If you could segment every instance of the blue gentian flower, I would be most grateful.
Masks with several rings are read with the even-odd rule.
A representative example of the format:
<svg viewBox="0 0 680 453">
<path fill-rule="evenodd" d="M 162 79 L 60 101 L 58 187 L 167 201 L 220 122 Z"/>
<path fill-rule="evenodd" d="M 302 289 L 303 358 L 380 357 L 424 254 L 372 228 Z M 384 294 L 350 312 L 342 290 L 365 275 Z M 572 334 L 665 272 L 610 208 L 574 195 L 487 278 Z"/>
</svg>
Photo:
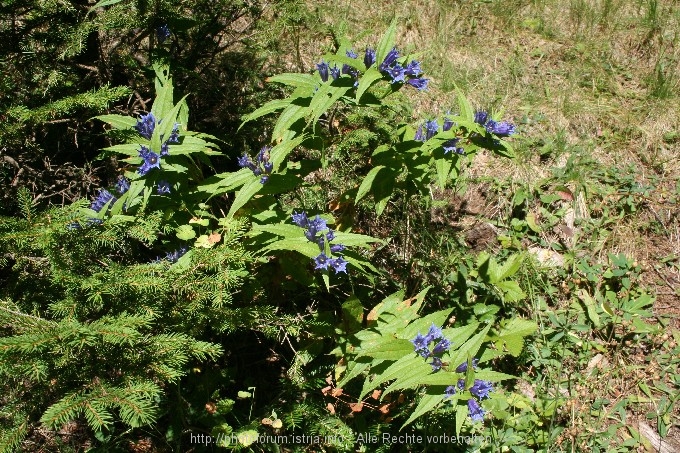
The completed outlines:
<svg viewBox="0 0 680 453">
<path fill-rule="evenodd" d="M 391 50 L 390 50 L 380 66 L 380 71 L 387 71 L 396 61 L 399 57 L 399 53 L 396 47 Z"/>
<path fill-rule="evenodd" d="M 123 176 L 119 176 L 117 182 L 115 186 L 116 191 L 121 195 L 125 193 L 129 190 L 130 186 L 129 180 Z"/>
<path fill-rule="evenodd" d="M 403 83 L 405 80 L 405 74 L 404 69 L 400 64 L 396 64 L 386 70 L 392 79 L 392 83 Z"/>
<path fill-rule="evenodd" d="M 178 249 L 172 252 L 171 252 L 166 253 L 166 255 L 165 259 L 173 263 L 177 262 L 183 255 L 187 253 L 188 249 L 189 250 L 187 246 L 183 245 Z"/>
<path fill-rule="evenodd" d="M 305 229 L 304 235 L 309 241 L 317 244 L 321 253 L 314 259 L 315 269 L 326 270 L 331 268 L 337 273 L 341 272 L 346 273 L 346 267 L 348 263 L 339 253 L 345 249 L 345 246 L 341 244 L 331 244 L 329 248 L 330 252 L 330 256 L 326 255 L 326 242 L 330 242 L 335 239 L 335 232 L 328 228 L 326 221 L 319 215 L 310 219 L 305 212 L 299 213 L 293 212 L 292 217 L 293 223 L 300 227 Z"/>
<path fill-rule="evenodd" d="M 265 184 L 269 180 L 269 176 L 273 169 L 273 163 L 270 162 L 270 157 L 269 152 L 271 148 L 266 146 L 259 151 L 255 163 L 246 152 L 236 160 L 241 168 L 247 168 L 251 170 L 255 176 L 261 176 L 260 181 L 261 184 Z"/>
<path fill-rule="evenodd" d="M 447 141 L 442 144 L 442 148 L 444 149 L 445 154 L 446 154 L 453 151 L 457 154 L 461 154 L 461 155 L 465 153 L 464 149 L 462 147 L 458 147 L 457 145 L 460 140 L 459 138 L 455 138 Z"/>
<path fill-rule="evenodd" d="M 454 386 L 448 386 L 445 390 L 445 399 L 447 399 L 455 395 L 456 393 L 456 387 Z"/>
<path fill-rule="evenodd" d="M 484 417 L 485 412 L 484 410 L 475 399 L 469 399 L 467 403 L 470 417 L 474 422 L 482 421 Z"/>
<path fill-rule="evenodd" d="M 351 66 L 347 64 L 343 64 L 341 73 L 350 75 L 354 77 L 358 77 L 358 71 L 354 68 Z M 358 56 L 354 50 L 347 50 L 346 52 L 346 56 L 353 59 L 357 59 L 359 57 Z"/>
<path fill-rule="evenodd" d="M 150 140 L 153 134 L 156 124 L 156 120 L 152 112 L 146 115 L 142 115 L 134 127 L 142 137 Z"/>
<path fill-rule="evenodd" d="M 439 126 L 436 119 L 435 120 L 431 120 L 426 122 L 425 127 L 425 136 L 426 140 L 428 140 L 438 133 L 439 129 Z"/>
<path fill-rule="evenodd" d="M 329 73 L 329 68 L 328 64 L 324 61 L 321 61 L 323 62 L 317 64 L 316 66 L 321 78 L 323 82 L 327 82 L 328 81 Z"/>
<path fill-rule="evenodd" d="M 160 43 L 162 43 L 170 37 L 171 33 L 169 28 L 167 24 L 160 25 L 162 26 L 157 27 L 156 31 L 157 37 Z"/>
<path fill-rule="evenodd" d="M 421 78 L 413 78 L 408 80 L 407 79 L 406 83 L 412 86 L 420 91 L 426 90 L 428 85 L 429 79 Z"/>
<path fill-rule="evenodd" d="M 410 340 L 413 345 L 414 345 L 415 351 L 419 353 L 425 351 L 426 353 L 425 357 L 429 357 L 429 352 L 427 338 L 419 332 L 414 339 Z"/>
<path fill-rule="evenodd" d="M 307 225 L 308 230 L 314 238 L 320 232 L 327 229 L 327 223 L 320 215 L 316 215 L 312 220 L 308 220 L 308 227 Z M 315 242 L 314 240 L 310 240 L 311 242 Z"/>
<path fill-rule="evenodd" d="M 433 323 L 429 329 L 428 333 L 426 337 L 428 344 L 431 342 L 435 341 L 443 337 L 443 333 L 442 330 Z"/>
<path fill-rule="evenodd" d="M 436 355 L 438 354 L 442 354 L 446 351 L 448 350 L 451 345 L 450 341 L 446 338 L 442 338 L 435 346 L 432 351 L 432 353 Z"/>
<path fill-rule="evenodd" d="M 169 182 L 165 180 L 162 180 L 158 182 L 157 187 L 157 193 L 160 195 L 166 194 L 170 194 L 171 192 L 171 188 Z"/>
<path fill-rule="evenodd" d="M 167 141 L 167 143 L 179 144 L 179 123 L 175 123 L 171 132 L 170 136 Z"/>
<path fill-rule="evenodd" d="M 415 141 L 420 141 L 424 142 L 425 141 L 425 137 L 423 133 L 423 126 L 421 123 L 417 129 L 414 138 Z"/>
<path fill-rule="evenodd" d="M 493 387 L 491 382 L 489 381 L 475 379 L 474 383 L 472 387 L 470 387 L 470 392 L 474 395 L 481 399 L 488 397 L 488 393 L 493 391 Z"/>
<path fill-rule="evenodd" d="M 413 61 L 409 62 L 405 69 L 405 74 L 410 75 L 408 76 L 418 77 L 422 72 L 420 65 L 420 62 L 419 62 L 415 60 L 411 60 Z"/>
<path fill-rule="evenodd" d="M 330 73 L 333 80 L 335 80 L 340 77 L 341 73 L 340 74 L 340 70 L 337 66 L 335 64 L 333 68 L 330 68 Z"/>
<path fill-rule="evenodd" d="M 433 371 L 437 371 L 441 369 L 443 364 L 441 359 L 438 357 L 432 357 L 432 361 L 430 365 L 431 365 Z"/>
<path fill-rule="evenodd" d="M 459 379 L 456 385 L 460 392 L 465 390 L 465 380 L 463 379 Z"/>
<path fill-rule="evenodd" d="M 374 49 L 368 48 L 365 50 L 364 63 L 367 69 L 373 65 L 376 61 L 376 54 Z"/>
<path fill-rule="evenodd" d="M 147 174 L 151 169 L 156 168 L 160 169 L 160 156 L 152 151 L 147 147 L 142 145 L 139 151 L 139 156 L 143 158 L 142 165 L 138 168 L 137 172 L 143 176 Z"/>
<path fill-rule="evenodd" d="M 515 130 L 515 126 L 510 123 L 504 121 L 502 122 L 497 122 L 493 120 L 489 120 L 486 124 L 485 127 L 487 131 L 497 136 L 502 137 L 506 137 L 514 134 Z"/>
<path fill-rule="evenodd" d="M 305 228 L 306 228 L 308 224 L 308 220 L 307 216 L 305 212 L 299 213 L 295 213 L 295 211 L 292 215 L 292 217 L 293 223 L 300 227 Z"/>
<path fill-rule="evenodd" d="M 331 253 L 336 254 L 341 252 L 345 249 L 345 245 L 339 244 L 334 244 L 330 246 L 330 249 Z"/>
<path fill-rule="evenodd" d="M 168 141 L 162 143 L 161 148 L 160 156 L 165 156 L 169 155 L 169 146 Z"/>
<path fill-rule="evenodd" d="M 315 269 L 319 269 L 324 270 L 328 269 L 329 265 L 330 265 L 330 261 L 326 255 L 322 252 L 315 258 L 314 259 L 315 265 Z"/>
<path fill-rule="evenodd" d="M 450 118 L 446 117 L 445 117 L 442 129 L 444 130 L 442 131 L 448 131 L 453 127 L 454 123 Z"/>
<path fill-rule="evenodd" d="M 476 111 L 475 114 L 474 118 L 474 122 L 483 126 L 487 123 L 489 114 L 485 111 Z"/>
<path fill-rule="evenodd" d="M 109 207 L 114 204 L 118 199 L 105 189 L 100 189 L 97 197 L 92 203 L 89 208 L 99 213 L 103 208 L 106 204 L 110 202 Z"/>
<path fill-rule="evenodd" d="M 338 273 L 341 272 L 346 273 L 346 267 L 348 263 L 343 257 L 339 256 L 338 257 L 330 260 L 330 264 L 333 268 L 337 274 Z"/>
<path fill-rule="evenodd" d="M 246 167 L 254 171 L 255 169 L 255 165 L 252 161 L 249 155 L 245 152 L 241 156 L 237 158 L 238 165 L 242 168 L 246 168 Z"/>
<path fill-rule="evenodd" d="M 461 363 L 455 370 L 456 372 L 461 373 L 467 372 L 468 366 L 468 364 L 466 360 L 465 362 Z M 472 365 L 474 370 L 477 370 L 477 366 L 480 359 L 474 358 L 472 360 Z"/>
</svg>

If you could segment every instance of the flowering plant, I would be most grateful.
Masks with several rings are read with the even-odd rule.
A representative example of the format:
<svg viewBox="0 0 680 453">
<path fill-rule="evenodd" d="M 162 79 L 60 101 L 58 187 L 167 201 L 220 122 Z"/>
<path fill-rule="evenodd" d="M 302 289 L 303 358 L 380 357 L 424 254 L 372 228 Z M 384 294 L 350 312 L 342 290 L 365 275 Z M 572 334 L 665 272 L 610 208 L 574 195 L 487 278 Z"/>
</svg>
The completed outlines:
<svg viewBox="0 0 680 453">
<path fill-rule="evenodd" d="M 423 308 L 427 289 L 413 298 L 404 300 L 403 292 L 392 294 L 376 306 L 367 316 L 368 328 L 345 336 L 334 353 L 343 358 L 336 367 L 337 387 L 342 388 L 355 378 L 363 375 L 365 380 L 358 397 L 359 402 L 378 388 L 384 388 L 380 394 L 381 401 L 393 391 L 408 389 L 420 390 L 420 398 L 401 428 L 407 426 L 419 417 L 446 403 L 456 405 L 456 430 L 457 436 L 468 416 L 473 422 L 482 421 L 487 410 L 485 400 L 502 397 L 493 393 L 493 382 L 514 377 L 480 366 L 505 353 L 487 345 L 499 339 L 499 334 L 490 333 L 491 326 L 475 323 L 453 328 L 439 328 L 450 317 L 451 309 L 440 311 L 421 317 L 417 313 Z M 535 328 L 534 324 L 531 328 L 512 333 L 520 338 L 530 335 Z"/>
</svg>

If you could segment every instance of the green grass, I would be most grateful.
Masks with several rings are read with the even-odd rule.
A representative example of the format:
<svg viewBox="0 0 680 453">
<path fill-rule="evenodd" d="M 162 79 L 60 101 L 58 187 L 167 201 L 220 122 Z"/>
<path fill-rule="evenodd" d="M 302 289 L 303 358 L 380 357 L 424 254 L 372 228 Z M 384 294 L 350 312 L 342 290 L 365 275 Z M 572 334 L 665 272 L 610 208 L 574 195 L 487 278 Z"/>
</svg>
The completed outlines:
<svg viewBox="0 0 680 453">
<path fill-rule="evenodd" d="M 562 256 L 565 267 L 546 267 L 526 259 L 519 280 L 529 303 L 503 308 L 533 317 L 542 328 L 517 363 L 523 382 L 513 391 L 527 402 L 513 430 L 535 439 L 532 448 L 548 451 L 626 451 L 651 448 L 660 442 L 645 426 L 675 449 L 680 426 L 678 350 L 680 342 L 677 317 L 680 294 L 672 288 L 680 283 L 677 202 L 680 197 L 677 135 L 680 130 L 680 33 L 680 7 L 676 2 L 617 0 L 528 1 L 364 3 L 341 0 L 331 3 L 309 1 L 323 25 L 337 34 L 347 33 L 361 51 L 395 16 L 400 19 L 399 48 L 420 58 L 432 85 L 427 93 L 413 93 L 413 121 L 455 109 L 455 88 L 460 87 L 476 107 L 503 112 L 519 126 L 521 136 L 514 140 L 519 158 L 507 162 L 481 153 L 465 170 L 456 190 L 462 198 L 483 187 L 485 208 L 475 214 L 461 214 L 449 222 L 454 228 L 437 227 L 405 210 L 387 213 L 407 227 L 390 246 L 409 267 L 408 285 L 439 284 L 438 297 L 446 299 L 446 269 L 456 268 L 475 254 L 465 244 L 467 236 L 480 222 L 494 224 L 498 235 L 486 248 L 502 257 L 513 250 L 543 249 Z M 318 35 L 301 36 L 303 59 L 312 63 L 319 50 Z M 445 196 L 432 202 L 439 209 L 452 199 Z M 496 438 L 511 439 L 509 431 L 500 431 Z"/>
</svg>

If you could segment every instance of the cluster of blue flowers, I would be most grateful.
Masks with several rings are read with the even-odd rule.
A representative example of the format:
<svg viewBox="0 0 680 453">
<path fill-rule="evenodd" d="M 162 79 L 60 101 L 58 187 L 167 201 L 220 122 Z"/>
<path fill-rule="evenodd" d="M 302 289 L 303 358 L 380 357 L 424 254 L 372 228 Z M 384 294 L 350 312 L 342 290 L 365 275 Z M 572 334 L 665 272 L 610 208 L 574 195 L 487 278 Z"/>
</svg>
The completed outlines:
<svg viewBox="0 0 680 453">
<path fill-rule="evenodd" d="M 506 137 L 511 135 L 515 133 L 515 126 L 512 124 L 504 121 L 498 122 L 493 120 L 489 118 L 489 114 L 485 111 L 476 111 L 474 121 L 478 124 L 483 125 L 488 132 L 498 137 Z"/>
<path fill-rule="evenodd" d="M 161 136 L 162 145 L 159 155 L 147 146 L 141 145 L 139 152 L 139 156 L 143 159 L 142 165 L 138 168 L 137 172 L 144 177 L 151 169 L 156 168 L 160 169 L 161 157 L 169 155 L 169 144 L 175 144 L 179 143 L 179 124 L 175 123 L 169 138 L 165 142 Z M 140 117 L 134 127 L 142 137 L 150 140 L 157 124 L 161 124 L 159 120 L 158 123 L 153 113 L 149 113 Z"/>
<path fill-rule="evenodd" d="M 474 422 L 482 421 L 486 412 L 481 406 L 478 401 L 488 397 L 490 392 L 494 390 L 491 382 L 485 380 L 475 379 L 473 385 L 469 387 L 469 391 L 475 398 L 468 399 L 467 403 L 469 415 Z M 457 393 L 465 391 L 465 379 L 460 378 L 456 385 L 448 386 L 445 390 L 445 399 L 451 397 Z M 467 362 L 464 362 L 457 367 L 455 371 L 461 373 L 465 373 L 468 368 Z M 472 366 L 476 371 L 477 367 L 478 359 L 474 358 L 472 362 Z"/>
<path fill-rule="evenodd" d="M 261 184 L 265 184 L 268 180 L 273 169 L 273 163 L 270 162 L 270 153 L 271 148 L 264 146 L 259 152 L 256 158 L 256 162 L 254 162 L 248 154 L 244 152 L 242 156 L 238 158 L 238 163 L 241 168 L 249 168 L 255 176 L 261 176 L 260 181 Z"/>
<path fill-rule="evenodd" d="M 426 359 L 432 358 L 431 364 L 433 371 L 438 371 L 442 366 L 441 355 L 450 348 L 451 344 L 449 340 L 443 337 L 443 333 L 441 329 L 432 324 L 426 336 L 419 332 L 413 340 L 411 340 L 417 353 Z M 430 343 L 434 343 L 434 347 L 430 350 Z"/>
<path fill-rule="evenodd" d="M 348 263 L 340 254 L 346 247 L 341 244 L 333 244 L 329 246 L 330 256 L 326 255 L 326 243 L 329 243 L 335 239 L 335 234 L 333 230 L 328 228 L 325 220 L 318 215 L 313 219 L 308 218 L 305 212 L 300 213 L 293 213 L 292 218 L 293 223 L 302 228 L 306 228 L 305 235 L 308 240 L 318 245 L 321 252 L 318 256 L 314 258 L 315 269 L 320 270 L 327 270 L 331 268 L 337 273 L 342 272 L 346 273 L 346 267 Z"/>
<path fill-rule="evenodd" d="M 396 47 L 389 51 L 385 58 L 379 67 L 380 72 L 388 75 L 392 78 L 392 83 L 407 83 L 420 91 L 426 89 L 428 84 L 429 80 L 421 77 L 422 72 L 419 61 L 414 60 L 410 61 L 406 66 L 403 66 L 397 61 L 400 56 Z M 375 62 L 375 55 L 373 52 L 373 62 Z"/>
<path fill-rule="evenodd" d="M 170 263 L 174 263 L 178 261 L 181 257 L 189 251 L 189 249 L 186 245 L 182 245 L 179 249 L 171 252 L 167 252 L 164 258 L 158 257 L 155 261 L 155 263 L 160 263 L 163 259 L 169 261 Z"/>
<path fill-rule="evenodd" d="M 405 83 L 410 85 L 419 90 L 426 90 L 429 80 L 421 77 L 422 72 L 419 61 L 414 60 L 410 61 L 406 66 L 402 66 L 397 60 L 399 59 L 399 51 L 394 47 L 385 58 L 378 68 L 380 72 L 389 76 L 393 84 L 400 83 Z M 354 68 L 344 63 L 340 69 L 335 64 L 332 68 L 329 64 L 322 60 L 316 67 L 323 82 L 327 82 L 331 78 L 335 80 L 344 74 L 349 75 L 355 79 L 355 86 L 358 85 L 359 72 Z M 367 48 L 364 57 L 364 63 L 367 69 L 377 63 L 375 49 Z M 358 56 L 354 50 L 348 50 L 345 55 L 356 60 Z"/>
<path fill-rule="evenodd" d="M 436 119 L 427 121 L 419 126 L 414 137 L 414 140 L 424 142 L 436 135 L 439 131 L 439 125 Z M 458 137 L 447 141 L 442 144 L 445 154 L 452 152 L 459 154 L 464 154 L 465 151 L 462 147 L 458 146 L 460 140 Z M 445 118 L 442 128 L 442 131 L 449 131 L 454 126 L 454 122 L 448 118 Z"/>
<path fill-rule="evenodd" d="M 165 41 L 171 36 L 171 32 L 167 24 L 163 24 L 163 25 L 157 27 L 156 30 L 156 35 L 158 40 L 161 44 Z"/>
</svg>

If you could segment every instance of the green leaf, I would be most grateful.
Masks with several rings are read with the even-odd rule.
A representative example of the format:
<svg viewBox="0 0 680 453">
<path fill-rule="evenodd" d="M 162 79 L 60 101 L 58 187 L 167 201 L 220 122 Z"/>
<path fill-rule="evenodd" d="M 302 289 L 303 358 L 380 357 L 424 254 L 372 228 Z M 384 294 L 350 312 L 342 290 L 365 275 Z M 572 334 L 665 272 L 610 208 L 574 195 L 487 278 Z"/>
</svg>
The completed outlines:
<svg viewBox="0 0 680 453">
<path fill-rule="evenodd" d="M 512 375 L 491 370 L 481 370 L 474 372 L 475 379 L 480 379 L 489 381 L 493 382 L 497 382 L 502 380 L 517 379 L 517 377 Z"/>
<path fill-rule="evenodd" d="M 172 110 L 174 104 L 172 79 L 169 76 L 169 68 L 166 64 L 157 63 L 153 65 L 156 75 L 155 83 L 156 95 L 152 108 L 152 112 L 157 120 L 164 118 L 168 112 Z"/>
<path fill-rule="evenodd" d="M 468 415 L 468 410 L 467 405 L 463 404 L 464 405 L 458 404 L 456 407 L 455 423 L 456 437 L 460 436 L 461 429 Z"/>
<path fill-rule="evenodd" d="M 519 356 L 523 347 L 524 341 L 524 337 L 531 335 L 538 329 L 538 325 L 534 321 L 517 318 L 513 318 L 502 327 L 497 335 L 490 336 L 490 341 L 494 342 L 495 346 L 498 351 L 506 350 L 515 357 Z"/>
<path fill-rule="evenodd" d="M 88 13 L 91 12 L 96 9 L 101 7 L 113 5 L 119 3 L 124 0 L 101 0 L 98 2 L 88 10 Z"/>
<path fill-rule="evenodd" d="M 420 373 L 427 372 L 431 367 L 425 363 L 423 357 L 413 354 L 404 357 L 391 365 L 380 374 L 375 376 L 375 377 L 370 383 L 369 388 L 362 389 L 361 399 L 370 391 L 376 388 L 383 383 L 393 380 L 407 373 Z M 347 383 L 348 379 L 343 379 L 343 383 Z"/>
<path fill-rule="evenodd" d="M 139 157 L 140 144 L 121 144 L 105 148 L 102 149 L 105 151 L 110 151 L 134 157 Z"/>
<path fill-rule="evenodd" d="M 383 170 L 385 167 L 381 165 L 376 167 L 372 168 L 363 180 L 358 189 L 357 194 L 355 198 L 355 203 L 357 203 L 370 191 L 374 181 L 382 169 Z M 377 181 L 380 182 L 380 180 Z"/>
<path fill-rule="evenodd" d="M 254 224 L 252 227 L 253 231 L 259 231 L 268 232 L 280 236 L 287 238 L 301 238 L 303 235 L 303 229 L 296 225 L 282 224 L 270 224 L 260 225 Z"/>
<path fill-rule="evenodd" d="M 239 130 L 246 123 L 253 120 L 265 115 L 272 113 L 285 108 L 290 105 L 292 99 L 288 98 L 287 99 L 273 100 L 268 102 L 261 107 L 249 114 L 244 116 L 241 125 L 239 126 Z"/>
<path fill-rule="evenodd" d="M 400 429 L 403 429 L 416 419 L 426 413 L 433 409 L 442 402 L 445 396 L 445 387 L 434 386 L 427 388 L 426 395 L 422 397 L 418 405 Z"/>
<path fill-rule="evenodd" d="M 335 241 L 349 247 L 354 246 L 358 246 L 369 247 L 368 244 L 373 243 L 385 243 L 381 240 L 370 236 L 352 233 L 345 233 L 335 231 Z"/>
<path fill-rule="evenodd" d="M 371 364 L 370 359 L 366 358 L 369 361 L 363 362 L 352 362 L 353 366 L 343 378 L 337 384 L 338 388 L 342 388 L 345 384 L 361 374 L 369 368 Z"/>
<path fill-rule="evenodd" d="M 229 218 L 233 217 L 236 212 L 242 207 L 256 194 L 261 190 L 263 186 L 260 182 L 259 178 L 252 177 L 254 178 L 251 181 L 246 183 L 237 193 L 233 203 L 227 215 L 228 219 Z"/>
<path fill-rule="evenodd" d="M 436 159 L 435 164 L 437 175 L 438 185 L 442 190 L 445 188 L 452 165 L 452 163 L 450 160 L 443 158 L 445 159 Z"/>
<path fill-rule="evenodd" d="M 376 61 L 375 65 L 380 65 L 384 60 L 387 55 L 391 49 L 395 47 L 397 26 L 397 21 L 396 16 L 392 21 L 389 27 L 381 39 L 376 49 Z"/>
<path fill-rule="evenodd" d="M 365 349 L 360 349 L 359 352 L 358 357 L 369 356 L 376 359 L 389 360 L 397 360 L 414 352 L 414 346 L 410 341 L 406 340 L 396 339 L 391 336 L 385 336 L 381 342 L 376 347 Z"/>
<path fill-rule="evenodd" d="M 453 309 L 445 309 L 428 315 L 410 323 L 407 327 L 396 334 L 400 338 L 408 340 L 412 339 L 420 332 L 424 334 L 427 332 L 432 324 L 439 327 L 444 324 L 448 318 L 452 310 Z M 412 349 L 413 352 L 413 345 L 411 345 Z"/>
<path fill-rule="evenodd" d="M 137 121 L 135 118 L 128 116 L 112 114 L 107 115 L 103 115 L 95 116 L 94 118 L 105 122 L 110 125 L 116 129 L 128 129 L 132 128 L 136 125 Z"/>
<path fill-rule="evenodd" d="M 186 95 L 168 112 L 161 118 L 160 124 L 157 125 L 153 132 L 154 137 L 158 136 L 159 142 L 161 142 L 160 137 L 163 137 L 163 140 L 167 140 L 171 133 L 174 127 L 179 111 L 188 95 Z M 160 148 L 160 143 L 159 144 L 159 150 Z"/>
<path fill-rule="evenodd" d="M 319 255 L 319 250 L 317 245 L 308 241 L 304 236 L 299 238 L 289 238 L 280 240 L 272 243 L 262 250 L 263 253 L 267 253 L 274 250 L 286 250 L 295 251 L 304 255 L 310 258 L 314 258 Z"/>
<path fill-rule="evenodd" d="M 512 276 L 518 271 L 521 266 L 523 259 L 523 255 L 519 253 L 515 253 L 508 258 L 503 264 L 503 265 L 497 268 L 496 273 L 496 281 L 500 281 Z"/>
<path fill-rule="evenodd" d="M 588 293 L 585 289 L 580 289 L 578 292 L 578 296 L 585 306 L 587 315 L 590 320 L 597 329 L 601 326 L 599 315 L 597 309 L 597 303 Z"/>
<path fill-rule="evenodd" d="M 285 85 L 297 87 L 304 87 L 312 89 L 312 90 L 320 84 L 314 76 L 310 74 L 292 73 L 285 73 L 272 76 L 266 79 L 267 82 L 272 82 L 281 83 Z"/>
<path fill-rule="evenodd" d="M 465 361 L 467 361 L 468 357 L 475 357 L 481 345 L 484 341 L 488 331 L 492 325 L 489 324 L 480 332 L 468 340 L 454 353 L 450 354 L 452 364 L 459 364 Z"/>
<path fill-rule="evenodd" d="M 292 125 L 307 115 L 309 108 L 308 106 L 294 104 L 290 104 L 284 109 L 276 123 L 272 135 L 272 141 L 279 141 L 284 140 Z"/>
<path fill-rule="evenodd" d="M 236 172 L 218 174 L 213 177 L 208 179 L 205 183 L 199 186 L 198 190 L 202 192 L 211 194 L 211 197 L 223 193 L 229 192 L 243 185 L 252 179 L 253 175 L 252 171 L 246 167 Z"/>
<path fill-rule="evenodd" d="M 176 235 L 180 240 L 187 241 L 196 237 L 196 233 L 193 228 L 189 225 L 182 225 L 176 229 Z"/>
<path fill-rule="evenodd" d="M 347 86 L 336 86 L 336 84 L 344 80 L 338 79 L 332 83 L 322 85 L 314 94 L 309 106 L 309 114 L 308 123 L 315 124 L 324 113 L 336 102 L 352 88 L 351 80 L 347 79 Z"/>
<path fill-rule="evenodd" d="M 357 89 L 356 98 L 357 102 L 361 102 L 361 98 L 366 91 L 378 81 L 384 77 L 376 67 L 370 67 L 361 77 Z"/>
<path fill-rule="evenodd" d="M 504 300 L 508 302 L 513 302 L 518 301 L 524 299 L 526 295 L 519 286 L 518 282 L 511 280 L 496 282 L 495 286 L 503 292 Z"/>
<path fill-rule="evenodd" d="M 457 99 L 459 107 L 460 112 L 460 116 L 469 121 L 474 121 L 475 112 L 471 105 L 465 96 L 460 89 L 456 86 Z"/>
<path fill-rule="evenodd" d="M 290 153 L 304 141 L 308 137 L 303 134 L 299 136 L 288 140 L 284 140 L 280 143 L 273 147 L 270 152 L 270 157 L 271 161 L 274 166 L 274 171 L 278 171 L 285 160 Z"/>
</svg>

